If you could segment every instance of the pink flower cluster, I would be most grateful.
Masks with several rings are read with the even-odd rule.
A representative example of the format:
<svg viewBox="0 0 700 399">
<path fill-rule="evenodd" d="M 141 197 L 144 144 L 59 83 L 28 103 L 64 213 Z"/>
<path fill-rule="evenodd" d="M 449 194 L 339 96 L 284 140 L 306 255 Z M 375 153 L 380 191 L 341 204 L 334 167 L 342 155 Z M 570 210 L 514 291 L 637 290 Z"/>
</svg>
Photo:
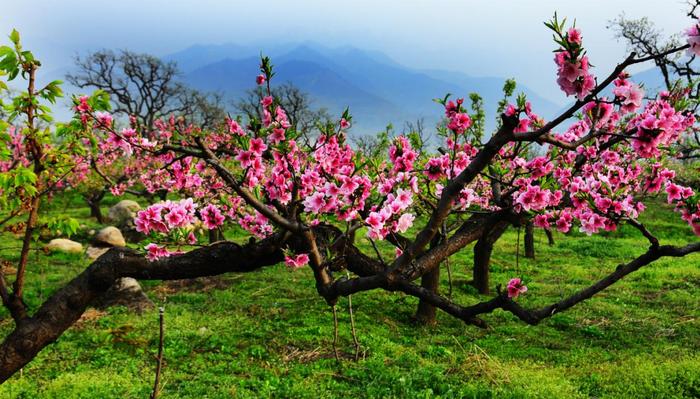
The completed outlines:
<svg viewBox="0 0 700 399">
<path fill-rule="evenodd" d="M 696 55 L 700 56 L 700 33 L 698 25 L 694 25 L 687 29 L 685 33 L 686 33 L 687 41 L 690 46 L 688 50 L 688 55 Z"/>
<path fill-rule="evenodd" d="M 562 90 L 569 96 L 574 95 L 580 100 L 583 100 L 591 91 L 595 86 L 595 79 L 593 75 L 589 73 L 589 64 L 587 56 L 583 56 L 579 59 L 571 59 L 567 51 L 560 51 L 555 54 L 555 62 L 558 67 L 558 77 L 557 82 Z"/>
<path fill-rule="evenodd" d="M 295 256 L 288 256 L 290 255 L 285 256 L 285 264 L 289 267 L 293 269 L 297 269 L 303 267 L 309 263 L 309 258 L 308 254 L 299 254 Z"/>
<path fill-rule="evenodd" d="M 445 105 L 445 114 L 448 119 L 448 123 L 447 127 L 456 134 L 463 134 L 472 124 L 471 117 L 462 109 L 463 99 L 459 98 L 454 102 L 450 100 Z"/>
<path fill-rule="evenodd" d="M 628 130 L 636 129 L 635 137 L 632 141 L 632 148 L 636 151 L 639 156 L 646 158 L 657 157 L 661 155 L 659 148 L 661 146 L 666 146 L 677 141 L 682 133 L 689 128 L 695 123 L 695 118 L 692 114 L 684 115 L 680 112 L 676 111 L 674 107 L 666 101 L 662 100 L 656 100 L 648 103 L 643 112 L 631 119 L 628 125 Z"/>
<path fill-rule="evenodd" d="M 528 185 L 521 188 L 514 196 L 514 203 L 521 209 L 527 211 L 537 211 L 542 210 L 548 207 L 554 207 L 558 205 L 562 199 L 563 193 L 558 190 L 553 193 L 548 189 L 543 189 L 537 185 Z"/>
<path fill-rule="evenodd" d="M 187 227 L 194 223 L 196 219 L 195 212 L 196 206 L 191 198 L 187 198 L 176 202 L 170 200 L 155 204 L 137 213 L 134 223 L 137 231 L 145 234 L 149 234 L 153 231 L 159 233 L 167 233 L 172 229 Z"/>
<path fill-rule="evenodd" d="M 369 226 L 368 237 L 375 239 L 382 239 L 391 232 L 397 232 L 402 233 L 408 230 L 412 225 L 415 218 L 413 214 L 404 212 L 411 206 L 413 199 L 413 192 L 399 188 L 395 194 L 391 193 L 388 194 L 381 209 L 377 210 L 376 207 L 371 211 L 364 222 Z"/>
<path fill-rule="evenodd" d="M 412 147 L 408 139 L 404 136 L 398 136 L 393 142 L 389 149 L 389 157 L 393 165 L 393 173 L 402 172 L 411 172 L 414 167 L 414 162 L 418 159 L 418 154 Z"/>
<path fill-rule="evenodd" d="M 146 250 L 146 258 L 150 261 L 155 261 L 161 258 L 171 256 L 172 254 L 176 254 L 176 252 L 172 252 L 168 250 L 165 246 L 160 246 L 154 243 L 150 243 L 143 248 Z"/>
<path fill-rule="evenodd" d="M 633 84 L 627 80 L 627 74 L 622 74 L 619 78 L 614 81 L 615 88 L 613 89 L 613 93 L 620 102 L 621 103 L 620 110 L 623 113 L 627 113 L 634 112 L 641 107 L 644 95 L 644 91 L 637 85 Z"/>
<path fill-rule="evenodd" d="M 354 152 L 348 144 L 342 144 L 338 136 L 321 136 L 318 140 L 316 149 L 312 155 L 312 162 L 301 175 L 301 185 L 300 194 L 304 199 L 303 203 L 305 211 L 315 215 L 326 214 L 335 214 L 340 220 L 349 221 L 358 217 L 359 211 L 365 207 L 365 202 L 371 193 L 372 181 L 361 171 L 355 172 Z"/>
<path fill-rule="evenodd" d="M 210 204 L 200 210 L 200 216 L 203 224 L 206 229 L 212 230 L 217 228 L 223 225 L 225 218 L 219 209 L 219 208 L 212 204 Z"/>
<path fill-rule="evenodd" d="M 558 68 L 557 74 L 558 76 L 557 82 L 562 90 L 568 95 L 575 95 L 579 100 L 583 100 L 591 91 L 595 86 L 595 79 L 593 75 L 589 73 L 589 64 L 588 57 L 584 55 L 580 55 L 581 51 L 581 37 L 579 29 L 571 28 L 568 32 L 564 39 L 568 42 L 569 47 L 575 49 L 574 54 L 569 50 L 561 49 L 556 52 L 554 60 Z"/>
</svg>

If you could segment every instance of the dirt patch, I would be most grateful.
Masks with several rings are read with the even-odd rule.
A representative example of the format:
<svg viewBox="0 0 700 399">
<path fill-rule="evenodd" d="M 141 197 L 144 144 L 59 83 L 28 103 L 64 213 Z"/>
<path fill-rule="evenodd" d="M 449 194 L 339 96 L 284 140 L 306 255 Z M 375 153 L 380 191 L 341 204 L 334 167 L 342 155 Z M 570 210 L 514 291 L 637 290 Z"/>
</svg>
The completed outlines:
<svg viewBox="0 0 700 399">
<path fill-rule="evenodd" d="M 213 276 L 209 277 L 204 277 L 193 279 L 187 279 L 167 281 L 151 289 L 150 291 L 157 296 L 167 295 L 179 292 L 208 292 L 212 290 L 221 290 L 230 287 L 240 277 L 224 276 Z"/>
<path fill-rule="evenodd" d="M 82 328 L 94 322 L 107 315 L 108 312 L 92 308 L 88 308 L 74 324 L 74 328 Z"/>
</svg>

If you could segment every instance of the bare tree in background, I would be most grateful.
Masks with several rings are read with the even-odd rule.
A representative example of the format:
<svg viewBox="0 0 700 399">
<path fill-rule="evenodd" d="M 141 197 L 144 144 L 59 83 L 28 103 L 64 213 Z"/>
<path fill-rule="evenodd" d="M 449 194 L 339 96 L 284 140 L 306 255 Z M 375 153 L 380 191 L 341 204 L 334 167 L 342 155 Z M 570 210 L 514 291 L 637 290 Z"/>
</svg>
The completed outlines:
<svg viewBox="0 0 700 399">
<path fill-rule="evenodd" d="M 280 101 L 282 107 L 286 112 L 290 123 L 293 129 L 303 135 L 307 135 L 320 125 L 325 125 L 332 119 L 326 108 L 314 109 L 312 106 L 312 101 L 307 94 L 297 87 L 290 83 L 286 83 L 272 88 L 272 95 Z M 262 119 L 262 115 L 259 114 L 260 106 L 260 102 L 266 94 L 261 86 L 254 89 L 248 90 L 242 98 L 234 102 L 234 106 L 236 110 L 243 114 L 249 119 Z"/>
<path fill-rule="evenodd" d="M 135 117 L 140 128 L 150 131 L 157 119 L 171 115 L 175 115 L 187 118 L 200 125 L 207 125 L 223 119 L 225 115 L 221 96 L 217 94 L 206 94 L 189 88 L 177 80 L 179 74 L 176 62 L 165 62 L 151 55 L 122 50 L 116 53 L 110 50 L 99 50 L 84 57 L 76 56 L 75 61 L 77 71 L 66 76 L 70 83 L 80 88 L 95 88 L 107 92 L 112 100 L 115 114 Z"/>
</svg>

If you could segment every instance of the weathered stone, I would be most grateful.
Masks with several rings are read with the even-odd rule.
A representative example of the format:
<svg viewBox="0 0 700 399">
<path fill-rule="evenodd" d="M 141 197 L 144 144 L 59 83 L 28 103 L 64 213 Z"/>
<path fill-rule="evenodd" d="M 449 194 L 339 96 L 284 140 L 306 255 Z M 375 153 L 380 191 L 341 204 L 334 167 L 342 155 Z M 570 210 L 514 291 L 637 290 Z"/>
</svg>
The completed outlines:
<svg viewBox="0 0 700 399">
<path fill-rule="evenodd" d="M 108 251 L 112 247 L 100 247 L 88 246 L 86 253 L 89 259 L 94 261 Z"/>
<path fill-rule="evenodd" d="M 138 281 L 130 277 L 126 277 L 120 279 L 108 290 L 97 299 L 96 307 L 103 309 L 111 306 L 120 305 L 124 306 L 139 313 L 143 312 L 144 310 L 153 308 L 154 304 L 143 291 Z"/>
<path fill-rule="evenodd" d="M 136 202 L 131 200 L 122 200 L 110 208 L 108 214 L 108 218 L 111 222 L 120 227 L 131 225 L 133 225 L 133 220 L 137 212 L 141 209 L 140 205 Z"/>
<path fill-rule="evenodd" d="M 57 251 L 57 252 L 74 253 L 82 253 L 84 247 L 79 243 L 68 239 L 58 238 L 50 241 L 45 247 L 47 249 L 52 252 Z"/>
<path fill-rule="evenodd" d="M 100 230 L 95 236 L 93 240 L 96 246 L 101 246 L 122 247 L 126 246 L 126 242 L 120 230 L 113 226 L 109 226 Z"/>
</svg>

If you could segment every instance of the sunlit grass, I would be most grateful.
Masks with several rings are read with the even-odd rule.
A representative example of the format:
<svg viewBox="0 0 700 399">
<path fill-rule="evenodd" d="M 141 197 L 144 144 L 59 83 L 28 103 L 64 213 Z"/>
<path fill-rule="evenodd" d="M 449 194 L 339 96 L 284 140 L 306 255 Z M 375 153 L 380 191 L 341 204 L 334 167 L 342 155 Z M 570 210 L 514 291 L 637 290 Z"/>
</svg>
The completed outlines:
<svg viewBox="0 0 700 399">
<path fill-rule="evenodd" d="M 333 323 L 330 309 L 316 294 L 309 270 L 290 271 L 280 264 L 254 273 L 222 275 L 217 288 L 201 284 L 175 291 L 160 283 L 148 282 L 143 285 L 153 300 L 166 306 L 166 330 L 163 398 L 287 397 L 300 398 L 341 397 L 596 398 L 692 398 L 700 395 L 700 255 L 678 259 L 664 259 L 625 278 L 616 285 L 571 310 L 548 319 L 538 326 L 527 326 L 508 313 L 498 311 L 484 317 L 491 329 L 481 331 L 439 312 L 437 327 L 414 326 L 412 317 L 417 300 L 399 293 L 371 292 L 353 296 L 357 328 L 363 351 L 361 361 L 346 360 L 338 367 L 332 352 Z M 72 327 L 22 371 L 0 387 L 1 398 L 147 398 L 152 385 L 157 336 L 157 311 L 134 315 L 122 308 L 112 308 Z M 527 307 L 546 305 L 585 286 L 646 249 L 645 241 L 634 230 L 623 228 L 617 232 L 590 237 L 575 232 L 569 236 L 555 235 L 556 245 L 549 247 L 543 234 L 536 232 L 537 259 L 516 259 L 516 230 L 512 229 L 496 244 L 492 265 L 492 285 L 506 282 L 513 276 L 524 276 L 530 289 L 520 302 Z M 27 301 L 33 308 L 90 263 L 80 256 L 46 255 L 39 251 L 31 257 Z M 696 239 L 676 215 L 663 206 L 654 206 L 642 219 L 668 244 L 679 244 Z M 451 258 L 453 299 L 466 305 L 483 299 L 469 285 L 472 255 L 470 247 Z M 340 299 L 340 351 L 348 358 L 353 353 L 346 299 Z M 98 226 L 87 219 L 87 209 L 74 204 L 54 204 L 52 212 L 67 212 L 79 218 L 87 230 Z M 3 247 L 17 246 L 19 241 L 7 231 L 1 235 Z M 17 251 L 0 249 L 0 258 L 14 261 Z M 3 310 L 0 328 L 4 333 L 13 326 Z M 443 273 L 442 293 L 447 293 L 447 273 Z M 387 247 L 383 256 L 393 256 Z M 77 240 L 87 241 L 84 233 Z"/>
</svg>

